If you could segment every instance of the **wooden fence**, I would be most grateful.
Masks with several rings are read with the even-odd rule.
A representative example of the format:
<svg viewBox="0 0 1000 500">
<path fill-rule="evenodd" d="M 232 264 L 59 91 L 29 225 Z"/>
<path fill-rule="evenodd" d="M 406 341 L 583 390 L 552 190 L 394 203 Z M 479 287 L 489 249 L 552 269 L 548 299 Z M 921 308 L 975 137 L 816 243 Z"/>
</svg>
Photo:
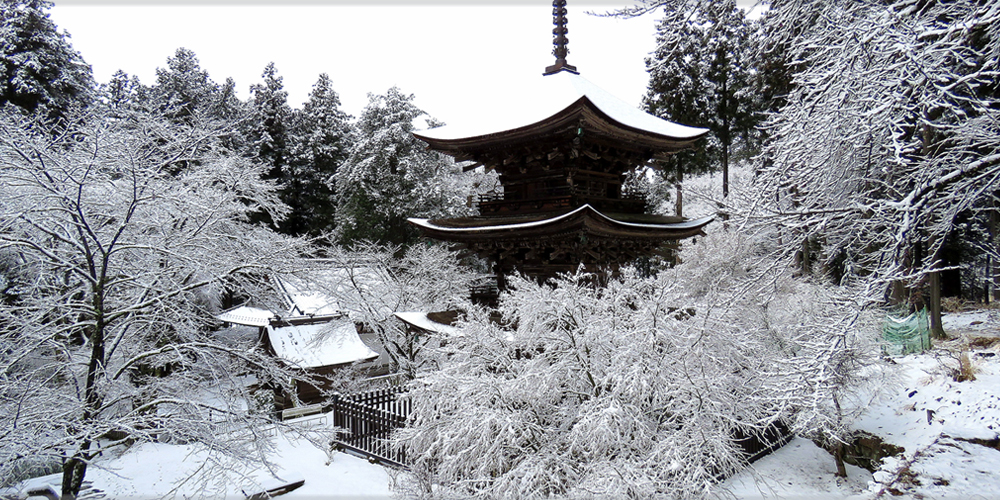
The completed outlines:
<svg viewBox="0 0 1000 500">
<path fill-rule="evenodd" d="M 371 461 L 406 468 L 406 459 L 404 450 L 394 450 L 388 441 L 393 431 L 405 426 L 407 418 L 412 408 L 412 401 L 397 397 L 405 390 L 401 387 L 376 390 L 350 395 L 335 395 L 331 405 L 334 426 L 343 429 L 334 442 L 334 448 L 364 456 Z"/>
</svg>

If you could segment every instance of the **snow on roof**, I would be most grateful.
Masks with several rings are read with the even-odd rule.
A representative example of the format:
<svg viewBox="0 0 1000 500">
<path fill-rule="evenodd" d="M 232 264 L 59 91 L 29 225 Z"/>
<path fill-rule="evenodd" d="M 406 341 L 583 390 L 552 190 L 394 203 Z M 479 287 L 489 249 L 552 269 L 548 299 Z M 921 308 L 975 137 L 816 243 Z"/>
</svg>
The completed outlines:
<svg viewBox="0 0 1000 500">
<path fill-rule="evenodd" d="M 458 335 L 459 331 L 455 327 L 434 321 L 428 318 L 427 313 L 421 312 L 397 312 L 393 314 L 404 322 L 427 331 L 450 335 Z"/>
<path fill-rule="evenodd" d="M 266 330 L 268 337 L 276 355 L 285 361 L 300 368 L 313 368 L 346 364 L 375 358 L 379 355 L 370 349 L 360 338 L 352 321 L 341 320 L 330 322 L 276 327 L 269 325 Z"/>
<path fill-rule="evenodd" d="M 555 217 L 529 222 L 499 225 L 464 227 L 451 227 L 434 224 L 431 220 L 419 218 L 409 218 L 408 221 L 420 227 L 446 232 L 459 233 L 491 232 L 500 230 L 523 229 L 548 225 L 569 218 L 585 210 L 589 210 L 610 222 L 625 227 L 648 229 L 675 229 L 680 230 L 697 228 L 703 226 L 715 218 L 710 216 L 688 221 L 673 223 L 635 223 L 619 221 L 608 216 L 586 204 L 578 208 L 564 214 Z"/>
<path fill-rule="evenodd" d="M 225 312 L 217 316 L 218 320 L 228 323 L 249 326 L 263 327 L 268 325 L 270 319 L 274 317 L 274 314 L 268 310 L 245 306 L 241 306 Z"/>
<path fill-rule="evenodd" d="M 451 140 L 482 136 L 503 132 L 535 124 L 561 112 L 584 96 L 600 110 L 621 125 L 679 139 L 692 139 L 704 134 L 708 129 L 685 126 L 665 120 L 640 110 L 598 87 L 579 75 L 564 71 L 555 74 L 543 76 L 540 82 L 530 89 L 510 93 L 511 96 L 524 96 L 513 102 L 495 103 L 501 106 L 497 111 L 480 113 L 486 119 L 481 122 L 447 126 L 421 131 L 417 135 L 433 139 Z"/>
<path fill-rule="evenodd" d="M 332 315 L 341 313 L 342 309 L 335 298 L 320 291 L 310 289 L 310 285 L 294 278 L 283 277 L 276 280 L 290 309 L 290 314 L 299 315 Z"/>
</svg>

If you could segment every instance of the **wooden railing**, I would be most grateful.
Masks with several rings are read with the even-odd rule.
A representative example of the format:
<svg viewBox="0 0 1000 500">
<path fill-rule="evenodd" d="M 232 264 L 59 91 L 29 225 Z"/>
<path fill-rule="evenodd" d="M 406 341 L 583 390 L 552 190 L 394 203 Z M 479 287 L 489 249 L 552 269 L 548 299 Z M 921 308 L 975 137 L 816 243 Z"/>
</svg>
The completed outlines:
<svg viewBox="0 0 1000 500">
<path fill-rule="evenodd" d="M 608 198 L 605 193 L 582 188 L 561 187 L 547 190 L 531 198 L 522 198 L 514 196 L 506 197 L 502 194 L 490 193 L 479 195 L 478 201 L 475 205 L 479 210 L 480 214 L 489 214 L 505 212 L 510 213 L 520 213 L 541 210 L 551 210 L 571 207 L 587 203 L 604 210 L 628 213 L 644 213 L 646 201 L 643 195 L 636 193 L 622 193 L 616 198 Z"/>
</svg>

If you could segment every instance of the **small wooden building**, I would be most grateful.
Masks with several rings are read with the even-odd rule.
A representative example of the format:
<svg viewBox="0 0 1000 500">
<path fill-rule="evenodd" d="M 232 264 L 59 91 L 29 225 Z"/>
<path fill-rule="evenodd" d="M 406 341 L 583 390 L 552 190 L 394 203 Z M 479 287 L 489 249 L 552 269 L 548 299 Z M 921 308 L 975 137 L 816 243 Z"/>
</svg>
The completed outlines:
<svg viewBox="0 0 1000 500">
<path fill-rule="evenodd" d="M 332 391 L 331 380 L 340 369 L 375 359 L 380 355 L 362 341 L 354 322 L 340 315 L 326 316 L 304 316 L 276 319 L 272 319 L 266 327 L 263 342 L 265 349 L 288 366 L 302 371 L 303 377 L 293 381 L 295 393 L 300 402 L 306 405 L 325 401 L 324 392 Z M 288 408 L 293 405 L 289 394 L 281 394 L 281 407 Z"/>
</svg>

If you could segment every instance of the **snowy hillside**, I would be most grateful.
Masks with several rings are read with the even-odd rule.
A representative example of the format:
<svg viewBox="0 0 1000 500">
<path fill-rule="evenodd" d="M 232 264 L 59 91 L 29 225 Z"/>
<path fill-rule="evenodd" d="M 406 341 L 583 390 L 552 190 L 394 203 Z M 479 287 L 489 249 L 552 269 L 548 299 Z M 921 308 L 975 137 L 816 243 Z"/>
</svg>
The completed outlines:
<svg viewBox="0 0 1000 500">
<path fill-rule="evenodd" d="M 786 498 L 790 499 L 959 498 L 993 498 L 1000 495 L 1000 410 L 1000 310 L 945 314 L 944 324 L 952 339 L 938 342 L 935 350 L 893 359 L 898 381 L 854 425 L 906 451 L 890 458 L 874 473 L 848 464 L 848 479 L 836 479 L 832 455 L 799 437 L 775 453 L 755 463 L 752 468 L 722 483 L 724 490 L 742 499 Z M 390 498 L 395 472 L 342 453 L 329 454 L 306 441 L 277 436 L 276 478 L 266 470 L 249 471 L 241 481 L 230 481 L 216 489 L 197 482 L 182 482 L 202 465 L 201 455 L 188 446 L 149 444 L 138 446 L 117 457 L 97 462 L 88 479 L 109 498 L 154 498 L 166 495 L 242 498 L 257 485 L 268 486 L 303 480 L 305 484 L 282 498 Z M 955 382 L 961 353 L 968 351 L 975 380 Z M 57 485 L 58 476 L 45 478 Z"/>
</svg>

